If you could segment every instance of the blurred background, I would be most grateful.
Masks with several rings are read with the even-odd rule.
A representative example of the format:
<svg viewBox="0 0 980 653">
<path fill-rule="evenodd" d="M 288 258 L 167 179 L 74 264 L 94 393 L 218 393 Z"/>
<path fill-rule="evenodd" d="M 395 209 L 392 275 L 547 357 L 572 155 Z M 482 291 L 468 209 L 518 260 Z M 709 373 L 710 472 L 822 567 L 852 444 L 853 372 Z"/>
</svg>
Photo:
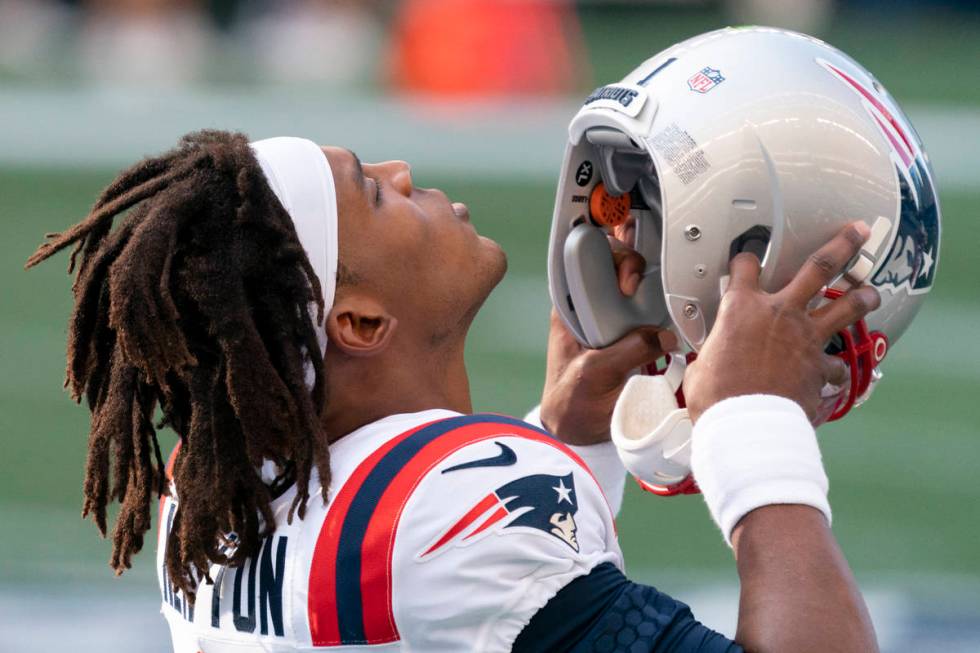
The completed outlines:
<svg viewBox="0 0 980 653">
<path fill-rule="evenodd" d="M 868 598 L 884 651 L 980 651 L 980 366 L 978 280 L 980 181 L 980 3 L 967 0 L 633 0 L 0 0 L 0 433 L 0 651 L 167 651 L 171 645 L 159 606 L 151 549 L 142 554 L 133 570 L 116 580 L 107 566 L 109 547 L 78 514 L 88 412 L 72 404 L 60 386 L 70 294 L 64 256 L 27 274 L 20 267 L 43 236 L 83 217 L 96 195 L 121 167 L 168 148 L 185 132 L 206 127 L 243 130 L 254 138 L 295 134 L 355 149 L 364 161 L 404 158 L 413 164 L 416 184 L 439 187 L 468 204 L 478 229 L 502 243 L 510 255 L 510 273 L 476 322 L 468 353 L 476 408 L 522 415 L 541 395 L 549 304 L 545 273 L 546 242 L 565 128 L 584 94 L 600 83 L 615 81 L 652 54 L 691 35 L 730 24 L 767 24 L 807 31 L 841 48 L 874 72 L 904 107 L 922 135 L 936 167 L 945 219 L 939 280 L 921 315 L 884 365 L 885 378 L 872 400 L 843 422 L 820 429 L 838 535 Z M 734 631 L 738 585 L 731 556 L 698 497 L 657 499 L 631 486 L 618 524 L 630 574 L 688 601 L 703 621 L 730 634 Z"/>
</svg>

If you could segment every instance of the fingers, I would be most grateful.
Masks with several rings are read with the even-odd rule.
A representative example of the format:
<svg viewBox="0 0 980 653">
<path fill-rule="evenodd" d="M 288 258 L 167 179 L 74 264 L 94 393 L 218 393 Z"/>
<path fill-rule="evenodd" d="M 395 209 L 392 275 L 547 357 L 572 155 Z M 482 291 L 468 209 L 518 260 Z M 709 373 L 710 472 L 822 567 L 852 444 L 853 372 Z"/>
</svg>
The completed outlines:
<svg viewBox="0 0 980 653">
<path fill-rule="evenodd" d="M 845 227 L 826 244 L 811 256 L 796 275 L 780 293 L 786 301 L 796 306 L 803 307 L 825 286 L 844 270 L 845 265 L 858 253 L 870 234 L 870 228 L 863 222 L 855 222 Z"/>
<path fill-rule="evenodd" d="M 614 237 L 629 247 L 635 248 L 635 244 L 636 222 L 634 217 L 630 216 L 623 224 L 616 226 L 613 230 Z"/>
<path fill-rule="evenodd" d="M 821 339 L 827 339 L 839 331 L 855 323 L 877 308 L 881 301 L 879 293 L 873 286 L 863 286 L 851 290 L 839 298 L 829 302 L 812 312 L 811 316 L 816 324 Z"/>
<path fill-rule="evenodd" d="M 551 308 L 550 325 L 547 350 L 546 379 L 546 390 L 549 383 L 554 381 L 561 377 L 569 365 L 584 349 L 559 316 L 555 308 Z"/>
<path fill-rule="evenodd" d="M 850 374 L 848 366 L 842 358 L 824 353 L 822 362 L 824 381 L 836 386 L 843 386 L 849 379 Z"/>
<path fill-rule="evenodd" d="M 550 315 L 550 326 L 548 346 L 548 350 L 549 356 L 556 355 L 564 359 L 570 358 L 578 354 L 582 349 L 581 345 L 565 324 L 559 315 L 556 309 L 552 307 Z"/>
<path fill-rule="evenodd" d="M 627 296 L 632 296 L 636 292 L 646 267 L 645 258 L 635 250 L 625 245 L 617 239 L 610 237 L 609 240 L 621 292 Z"/>
<path fill-rule="evenodd" d="M 731 290 L 757 290 L 761 267 L 759 259 L 753 254 L 748 252 L 742 252 L 732 258 L 729 265 L 730 277 L 728 288 Z"/>
<path fill-rule="evenodd" d="M 677 336 L 671 331 L 667 330 L 659 331 L 657 336 L 662 350 L 665 353 L 677 351 L 679 347 L 679 342 Z"/>
<path fill-rule="evenodd" d="M 664 355 L 665 351 L 661 342 L 660 334 L 665 333 L 653 327 L 642 327 L 631 332 L 613 344 L 603 349 L 586 351 L 585 356 L 586 374 L 597 377 L 609 385 L 618 385 L 624 382 L 632 370 L 655 361 Z M 671 337 L 676 345 L 676 338 L 671 334 L 663 336 L 669 345 Z"/>
</svg>

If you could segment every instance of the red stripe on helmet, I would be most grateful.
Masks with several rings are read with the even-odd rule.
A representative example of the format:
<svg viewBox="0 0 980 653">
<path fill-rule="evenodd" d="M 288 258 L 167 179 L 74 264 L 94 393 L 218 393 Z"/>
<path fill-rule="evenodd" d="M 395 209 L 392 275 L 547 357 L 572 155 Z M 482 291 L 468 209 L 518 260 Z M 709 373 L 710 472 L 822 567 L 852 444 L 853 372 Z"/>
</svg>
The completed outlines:
<svg viewBox="0 0 980 653">
<path fill-rule="evenodd" d="M 884 116 L 887 121 L 895 130 L 901 138 L 904 143 L 906 150 L 906 155 L 902 155 L 903 161 L 907 158 L 909 162 L 912 160 L 915 150 L 906 134 L 898 121 L 881 101 L 870 91 L 852 77 L 831 64 L 827 63 L 827 66 L 831 68 L 834 72 L 855 89 L 864 97 Z M 901 153 L 902 149 L 896 145 L 896 147 Z M 895 141 L 890 136 L 890 140 Z"/>
<path fill-rule="evenodd" d="M 885 124 L 881 120 L 878 116 L 873 116 L 890 142 L 893 148 L 898 154 L 904 165 L 907 169 L 911 164 L 912 158 L 898 142 L 895 137 Z"/>
</svg>

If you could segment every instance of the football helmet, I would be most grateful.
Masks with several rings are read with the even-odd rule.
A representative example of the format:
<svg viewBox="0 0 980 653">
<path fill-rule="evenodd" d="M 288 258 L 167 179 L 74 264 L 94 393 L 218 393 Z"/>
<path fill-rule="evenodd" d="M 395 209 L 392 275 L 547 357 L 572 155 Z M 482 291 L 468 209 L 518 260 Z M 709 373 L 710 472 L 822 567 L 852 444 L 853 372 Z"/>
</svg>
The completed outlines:
<svg viewBox="0 0 980 653">
<path fill-rule="evenodd" d="M 558 188 L 549 246 L 549 286 L 553 303 L 566 325 L 585 346 L 604 347 L 639 325 L 654 325 L 675 330 L 690 351 L 696 352 L 710 332 L 727 279 L 729 260 L 740 251 L 753 251 L 762 261 L 760 285 L 770 292 L 784 287 L 811 254 L 848 223 L 862 219 L 871 229 L 871 237 L 846 270 L 815 302 L 834 300 L 854 284 L 869 283 L 880 289 L 881 305 L 863 321 L 840 333 L 827 347 L 847 361 L 852 379 L 844 388 L 828 388 L 822 420 L 838 418 L 868 397 L 880 375 L 879 364 L 909 325 L 932 286 L 939 257 L 940 211 L 932 168 L 920 138 L 896 102 L 869 72 L 842 52 L 814 38 L 779 28 L 726 28 L 689 39 L 650 58 L 620 81 L 594 90 L 572 121 Z M 660 390 L 628 386 L 614 416 L 614 438 L 629 469 L 655 488 L 677 488 L 686 464 L 683 440 L 691 425 L 668 398 L 680 392 L 684 355 L 674 355 Z M 646 258 L 646 271 L 634 297 L 620 294 L 607 237 L 629 220 L 633 247 Z M 635 470 L 650 463 L 637 445 L 653 433 L 629 416 L 628 406 L 659 418 L 656 438 L 643 451 L 677 464 L 659 478 Z M 639 410 L 643 398 L 659 393 L 658 408 Z"/>
</svg>

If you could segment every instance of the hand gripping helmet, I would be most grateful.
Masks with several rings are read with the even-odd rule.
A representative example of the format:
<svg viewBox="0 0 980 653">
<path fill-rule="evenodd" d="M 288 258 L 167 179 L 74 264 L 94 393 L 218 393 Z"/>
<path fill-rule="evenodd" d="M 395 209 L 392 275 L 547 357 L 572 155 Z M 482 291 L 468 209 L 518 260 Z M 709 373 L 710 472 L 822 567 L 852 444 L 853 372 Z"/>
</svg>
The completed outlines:
<svg viewBox="0 0 980 653">
<path fill-rule="evenodd" d="M 871 237 L 846 271 L 825 293 L 828 302 L 854 284 L 869 283 L 880 289 L 882 305 L 863 321 L 838 335 L 828 348 L 849 362 L 851 383 L 831 396 L 824 418 L 837 419 L 866 398 L 880 375 L 878 364 L 909 325 L 933 283 L 939 256 L 940 213 L 931 164 L 911 123 L 880 83 L 853 59 L 817 39 L 784 30 L 757 27 L 722 29 L 681 42 L 646 61 L 621 81 L 595 90 L 572 121 L 556 201 L 549 248 L 549 285 L 553 303 L 569 329 L 588 347 L 604 347 L 639 325 L 656 325 L 674 330 L 691 350 L 697 351 L 711 329 L 727 279 L 729 261 L 738 251 L 754 251 L 762 261 L 761 286 L 775 292 L 792 278 L 808 257 L 850 221 L 863 220 L 871 229 Z M 691 427 L 673 399 L 682 378 L 684 356 L 674 356 L 657 390 L 636 376 L 618 404 L 612 430 L 627 468 L 653 488 L 678 488 L 687 468 L 685 439 Z M 647 267 L 636 294 L 627 299 L 619 291 L 606 235 L 629 219 L 635 223 L 633 246 L 646 258 Z M 649 403 L 656 394 L 659 408 L 628 411 L 631 396 Z M 652 445 L 659 476 L 636 472 L 637 464 L 649 469 Z M 661 426 L 649 432 L 652 419 Z"/>
</svg>

